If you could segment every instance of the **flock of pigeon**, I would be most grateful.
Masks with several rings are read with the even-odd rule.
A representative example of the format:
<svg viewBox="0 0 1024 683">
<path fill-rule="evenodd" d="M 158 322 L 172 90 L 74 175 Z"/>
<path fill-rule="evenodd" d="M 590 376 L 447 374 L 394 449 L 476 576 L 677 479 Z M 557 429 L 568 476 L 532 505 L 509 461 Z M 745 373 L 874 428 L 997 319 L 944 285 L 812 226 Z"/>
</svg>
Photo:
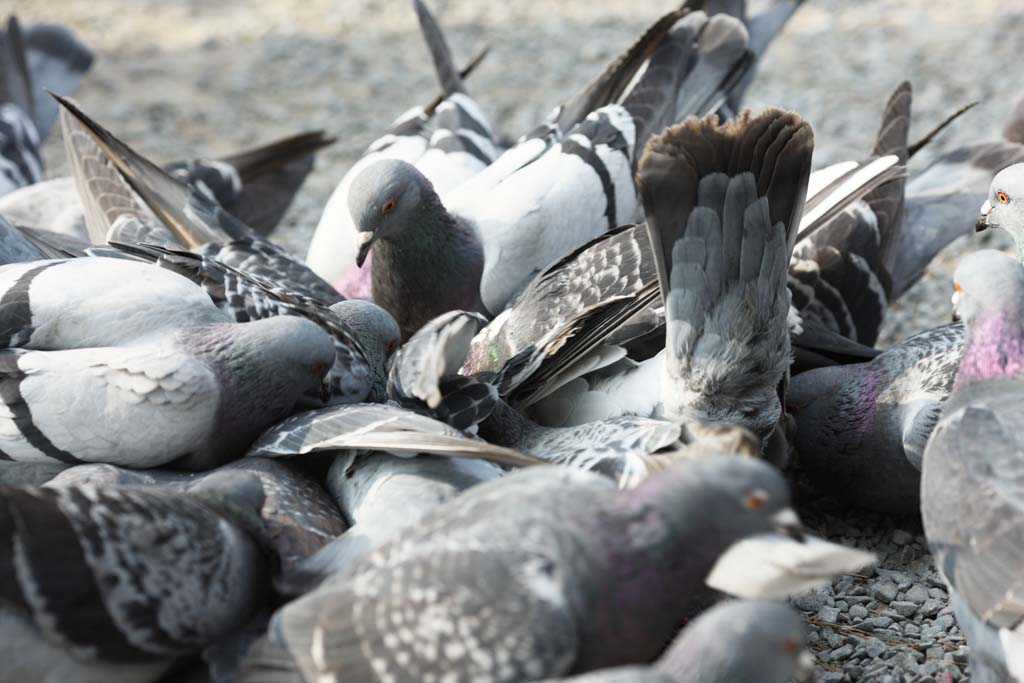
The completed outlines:
<svg viewBox="0 0 1024 683">
<path fill-rule="evenodd" d="M 464 84 L 484 53 L 460 71 L 424 0 L 413 1 L 443 91 L 432 103 L 403 113 L 346 174 L 330 199 L 304 262 L 267 239 L 330 138 L 309 132 L 223 158 L 154 165 L 69 100 L 92 61 L 91 52 L 64 26 L 8 22 L 0 40 L 0 679 L 7 681 L 494 682 L 782 683 L 811 674 L 805 624 L 784 598 L 872 563 L 872 555 L 807 536 L 791 502 L 787 477 L 800 472 L 823 494 L 884 514 L 918 513 L 969 646 L 973 681 L 1024 681 L 1024 423 L 1024 164 L 1024 107 L 1014 110 L 1003 139 L 967 143 L 910 178 L 906 162 L 962 110 L 917 142 L 909 139 L 912 90 L 904 82 L 884 105 L 876 143 L 861 159 L 811 171 L 815 134 L 797 112 L 741 109 L 759 57 L 801 0 L 690 0 L 666 15 L 533 129 L 511 144 L 496 135 Z M 958 235 L 989 228 L 1006 229 L 1021 247 L 1019 259 L 984 249 L 963 256 L 952 283 L 956 321 L 883 350 L 874 348 L 887 307 L 917 281 L 932 258 Z M 74 176 L 45 179 L 38 148 L 58 120 Z"/>
</svg>

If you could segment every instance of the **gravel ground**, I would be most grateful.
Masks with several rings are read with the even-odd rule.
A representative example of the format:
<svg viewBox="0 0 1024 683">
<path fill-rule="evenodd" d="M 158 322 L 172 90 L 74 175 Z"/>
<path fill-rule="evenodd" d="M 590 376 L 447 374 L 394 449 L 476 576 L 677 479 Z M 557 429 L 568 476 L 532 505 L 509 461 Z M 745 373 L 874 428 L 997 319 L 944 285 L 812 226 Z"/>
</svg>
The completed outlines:
<svg viewBox="0 0 1024 683">
<path fill-rule="evenodd" d="M 327 197 L 346 169 L 387 122 L 410 105 L 427 101 L 437 89 L 410 8 L 405 0 L 265 0 L 260 2 L 185 0 L 14 0 L 14 9 L 23 19 L 61 21 L 73 27 L 99 54 L 77 97 L 85 110 L 122 137 L 158 160 L 223 153 L 304 129 L 325 128 L 340 139 L 323 156 L 277 235 L 284 245 L 302 254 Z M 747 101 L 753 106 L 777 105 L 795 109 L 811 121 L 817 133 L 816 165 L 862 156 L 868 151 L 885 97 L 901 79 L 913 81 L 918 134 L 969 100 L 983 103 L 915 160 L 915 167 L 955 144 L 998 135 L 1003 118 L 1021 88 L 1017 35 L 1024 31 L 1024 5 L 996 0 L 809 0 L 766 57 Z M 803 511 L 813 529 L 829 538 L 877 551 L 882 563 L 870 576 L 842 577 L 829 588 L 797 599 L 813 627 L 812 646 L 819 657 L 821 681 L 908 681 L 967 680 L 963 640 L 946 605 L 946 594 L 928 558 L 918 519 L 896 520 L 846 510 L 806 494 Z M 441 15 L 457 54 L 466 57 L 485 42 L 493 46 L 490 58 L 468 84 L 500 131 L 517 136 L 629 42 L 672 1 L 561 0 L 556 14 L 543 0 L 508 0 L 502 3 L 450 0 Z M 893 309 L 883 343 L 948 320 L 949 276 L 958 255 L 980 242 L 973 235 L 959 240 L 936 261 L 925 280 Z M 45 153 L 52 174 L 65 174 L 67 168 L 59 139 L 51 139 Z M 985 240 L 1003 245 L 999 236 Z"/>
</svg>

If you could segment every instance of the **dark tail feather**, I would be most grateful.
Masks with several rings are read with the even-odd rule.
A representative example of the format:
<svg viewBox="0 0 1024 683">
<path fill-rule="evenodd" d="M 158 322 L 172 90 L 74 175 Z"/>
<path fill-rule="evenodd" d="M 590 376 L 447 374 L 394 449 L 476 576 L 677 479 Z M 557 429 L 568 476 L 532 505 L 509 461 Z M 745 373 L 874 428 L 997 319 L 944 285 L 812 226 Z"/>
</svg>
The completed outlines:
<svg viewBox="0 0 1024 683">
<path fill-rule="evenodd" d="M 459 72 L 460 79 L 465 80 L 475 70 L 488 54 L 490 50 L 490 46 L 486 45 L 475 54 L 475 55 Z M 428 116 L 432 115 L 437 108 L 445 99 L 445 95 L 440 92 L 424 109 L 424 113 Z"/>
<path fill-rule="evenodd" d="M 1024 144 L 1024 96 L 1016 102 L 1013 110 L 1008 118 L 1003 131 L 1003 138 L 1007 141 Z"/>
<path fill-rule="evenodd" d="M 920 139 L 909 146 L 908 153 L 908 158 L 912 158 L 921 149 L 928 144 L 942 131 L 961 116 L 979 104 L 976 100 L 962 107 L 945 119 L 928 133 Z"/>
<path fill-rule="evenodd" d="M 690 115 L 700 116 L 714 111 L 723 104 L 729 90 L 737 84 L 752 63 L 752 54 L 747 48 L 746 32 L 739 20 L 722 14 L 709 18 L 702 13 L 693 13 L 686 17 L 671 30 L 669 37 L 659 43 L 651 55 L 647 69 L 622 103 L 634 118 L 636 126 L 636 148 L 641 150 L 650 137 L 659 133 L 670 125 Z"/>
<path fill-rule="evenodd" d="M 458 92 L 465 92 L 465 88 L 461 77 L 452 57 L 451 51 L 444 34 L 436 18 L 423 0 L 412 0 L 419 21 L 420 27 L 429 50 L 445 97 Z"/>
<path fill-rule="evenodd" d="M 33 82 L 26 59 L 25 46 L 19 23 L 12 15 L 8 20 L 6 29 L 0 33 L 0 80 L 0 103 L 12 103 L 30 117 L 35 125 L 35 108 L 32 96 Z"/>
<path fill-rule="evenodd" d="M 878 261 L 884 272 L 881 278 L 887 298 L 891 291 L 891 274 L 900 240 L 903 214 L 906 180 L 904 176 L 881 185 L 865 195 L 864 199 L 877 219 Z M 873 156 L 896 155 L 902 164 L 907 162 L 912 99 L 912 87 L 908 81 L 901 82 L 889 99 L 885 108 L 873 151 Z"/>
<path fill-rule="evenodd" d="M 58 114 L 58 106 L 47 93 L 46 89 L 65 96 L 72 96 L 77 90 L 80 80 L 93 64 L 94 58 L 93 52 L 76 38 L 68 28 L 59 24 L 37 23 L 26 27 L 23 31 L 28 67 L 33 79 L 33 89 L 31 93 L 35 109 L 34 120 L 41 139 L 45 139 L 55 122 Z"/>
</svg>

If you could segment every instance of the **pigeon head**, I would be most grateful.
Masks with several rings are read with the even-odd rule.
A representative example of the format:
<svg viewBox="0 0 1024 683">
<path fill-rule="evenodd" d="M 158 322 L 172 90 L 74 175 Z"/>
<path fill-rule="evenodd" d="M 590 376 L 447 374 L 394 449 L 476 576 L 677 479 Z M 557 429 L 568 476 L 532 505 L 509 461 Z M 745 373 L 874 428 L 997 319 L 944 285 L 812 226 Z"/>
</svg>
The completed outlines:
<svg viewBox="0 0 1024 683">
<path fill-rule="evenodd" d="M 401 331 L 396 321 L 386 310 L 369 301 L 354 299 L 335 303 L 331 309 L 350 329 L 363 348 L 375 377 L 369 400 L 384 400 L 387 374 L 386 369 L 388 361 L 397 349 L 401 341 Z"/>
<path fill-rule="evenodd" d="M 807 633 L 802 619 L 793 609 L 783 604 L 764 601 L 734 601 L 716 605 L 691 622 L 656 663 L 656 668 L 678 681 L 700 681 L 704 683 L 731 683 L 735 681 L 761 681 L 765 683 L 785 683 L 791 680 L 812 681 L 814 659 L 805 649 Z"/>
<path fill-rule="evenodd" d="M 976 322 L 1004 313 L 1008 303 L 1020 306 L 1020 297 L 1024 296 L 1024 266 L 1014 258 L 996 250 L 980 250 L 963 257 L 954 271 L 954 293 L 951 300 L 954 308 L 954 317 L 962 319 L 969 333 Z"/>
<path fill-rule="evenodd" d="M 990 186 L 988 197 L 982 206 L 976 225 L 976 231 L 980 232 L 988 228 L 1000 228 L 1008 232 L 1020 249 L 1024 242 L 1024 163 L 1009 166 L 995 175 Z"/>
<path fill-rule="evenodd" d="M 354 179 L 348 194 L 349 210 L 357 229 L 357 264 L 361 267 L 373 243 L 378 240 L 396 241 L 408 227 L 416 224 L 423 214 L 429 199 L 436 199 L 436 194 L 430 182 L 411 164 L 398 160 L 382 160 L 367 167 Z"/>
<path fill-rule="evenodd" d="M 782 533 L 799 541 L 803 541 L 803 529 L 799 518 L 791 506 L 789 488 L 780 471 L 763 461 L 734 455 L 719 454 L 695 461 L 682 462 L 647 479 L 631 493 L 632 498 L 657 508 L 672 528 L 685 529 L 699 522 L 708 533 L 726 545 L 751 535 L 772 532 Z"/>
</svg>

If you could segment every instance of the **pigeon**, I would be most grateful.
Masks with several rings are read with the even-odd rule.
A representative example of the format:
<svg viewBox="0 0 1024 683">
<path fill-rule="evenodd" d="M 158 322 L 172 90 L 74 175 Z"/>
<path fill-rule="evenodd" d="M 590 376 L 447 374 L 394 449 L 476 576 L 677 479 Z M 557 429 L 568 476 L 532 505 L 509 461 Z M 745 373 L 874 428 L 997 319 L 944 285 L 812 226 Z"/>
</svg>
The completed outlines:
<svg viewBox="0 0 1024 683">
<path fill-rule="evenodd" d="M 315 153 L 334 141 L 319 130 L 293 136 L 218 159 L 197 158 L 165 164 L 164 169 L 183 182 L 194 185 L 239 219 L 249 224 L 262 235 L 268 235 L 280 221 L 306 176 L 312 169 Z M 43 226 L 52 231 L 85 239 L 88 235 L 75 178 L 68 176 L 47 179 L 18 189 L 0 198 L 0 212 L 19 225 Z M 110 181 L 106 173 L 96 174 L 96 165 L 104 163 L 87 136 L 81 133 L 65 141 L 75 152 L 69 155 L 73 164 L 80 163 L 90 153 L 88 182 L 99 185 Z M 105 242 L 109 238 L 105 234 L 92 236 L 94 241 Z M 56 103 L 46 98 L 56 108 Z"/>
<path fill-rule="evenodd" d="M 280 574 L 286 577 L 304 561 L 346 531 L 348 526 L 338 509 L 322 486 L 311 477 L 287 462 L 253 457 L 235 461 L 206 472 L 192 473 L 162 469 L 133 470 L 108 464 L 86 464 L 73 466 L 62 471 L 44 484 L 46 488 L 90 485 L 103 488 L 120 486 L 149 487 L 155 490 L 187 494 L 191 491 L 207 491 L 214 487 L 225 488 L 235 498 L 242 498 L 254 478 L 263 492 L 261 503 L 256 509 L 263 522 L 260 535 L 265 547 L 280 561 Z"/>
<path fill-rule="evenodd" d="M 232 506 L 203 494 L 183 495 L 129 486 L 72 485 L 47 489 L 1 486 L 0 491 L 0 536 L 6 546 L 0 617 L 6 676 L 20 680 L 129 681 L 156 681 L 179 657 L 196 652 L 240 627 L 269 595 L 269 567 L 258 542 L 247 529 L 261 500 L 258 489 Z"/>
<path fill-rule="evenodd" d="M 349 452 L 337 455 L 327 476 L 327 485 L 339 507 L 352 525 L 350 529 L 300 564 L 291 574 L 290 582 L 283 587 L 291 594 L 300 595 L 310 591 L 328 578 L 355 567 L 372 551 L 397 536 L 399 532 L 412 528 L 429 512 L 472 486 L 498 478 L 506 472 L 501 467 L 488 461 L 436 455 L 421 455 L 411 458 L 402 458 L 381 452 L 361 454 Z"/>
<path fill-rule="evenodd" d="M 260 671 L 297 671 L 305 681 L 420 681 L 445 674 L 461 680 L 482 677 L 509 683 L 564 676 L 653 660 L 679 628 L 687 602 L 723 549 L 749 535 L 778 528 L 798 537 L 802 532 L 783 478 L 771 466 L 751 459 L 721 456 L 669 468 L 631 491 L 617 493 L 611 483 L 596 474 L 555 467 L 529 468 L 477 486 L 433 510 L 415 529 L 372 552 L 358 568 L 325 582 L 319 589 L 285 606 L 273 622 L 269 640 L 254 655 L 241 680 L 259 680 Z"/>
<path fill-rule="evenodd" d="M 989 228 L 999 228 L 1004 230 L 1011 236 L 1017 249 L 1019 260 L 1024 260 L 1024 212 L 1019 207 L 1019 202 L 1024 200 L 1024 161 L 1009 166 L 999 171 L 992 180 L 988 197 L 982 205 L 975 229 L 979 232 Z"/>
<path fill-rule="evenodd" d="M 874 189 L 796 245 L 790 267 L 791 291 L 803 326 L 811 320 L 866 346 L 874 346 L 891 296 L 891 274 L 900 240 L 904 198 L 904 178 L 896 178 Z M 891 154 L 897 156 L 901 165 L 907 162 L 912 89 L 908 81 L 898 86 L 886 105 L 872 155 L 876 158 Z"/>
<path fill-rule="evenodd" d="M 247 322 L 280 315 L 300 316 L 314 322 L 333 338 L 336 358 L 328 375 L 331 402 L 350 403 L 365 401 L 382 401 L 385 397 L 385 364 L 401 339 L 397 324 L 387 312 L 371 303 L 362 301 L 341 301 L 329 307 L 294 292 L 279 283 L 249 274 L 210 257 L 186 251 L 139 244 L 132 245 L 114 242 L 115 254 L 133 256 L 184 276 L 203 288 L 214 304 L 236 322 Z"/>
<path fill-rule="evenodd" d="M 0 32 L 0 197 L 44 179 L 40 148 L 56 117 L 56 110 L 42 89 L 50 89 L 68 94 L 74 93 L 81 76 L 92 66 L 93 54 L 67 28 L 54 24 L 35 24 L 23 30 L 13 14 Z"/>
<path fill-rule="evenodd" d="M 893 271 L 893 296 L 898 297 L 920 279 L 927 266 L 938 253 L 955 239 L 969 233 L 978 216 L 978 208 L 989 196 L 990 185 L 996 173 L 1013 164 L 1024 162 L 1024 135 L 1012 136 L 1024 126 L 1024 112 L 1018 105 L 1008 120 L 1004 134 L 1011 136 L 998 140 L 980 141 L 957 148 L 941 156 L 923 171 L 913 176 L 907 183 L 903 228 Z"/>
<path fill-rule="evenodd" d="M 947 584 L 957 620 L 969 643 L 972 680 L 984 682 L 1024 680 L 1024 637 L 1020 628 L 1024 612 L 1017 596 L 1024 563 L 1020 555 L 1024 530 L 1020 485 L 1024 464 L 1020 443 L 1024 369 L 1024 332 L 1021 328 L 1021 302 L 1024 298 L 1024 266 L 1010 256 L 989 249 L 966 255 L 955 268 L 953 303 L 966 328 L 966 341 L 956 381 L 924 453 L 921 486 L 921 510 L 925 533 L 938 570 Z"/>
<path fill-rule="evenodd" d="M 414 107 L 401 115 L 380 138 L 373 142 L 342 179 L 330 197 L 309 246 L 306 261 L 310 268 L 326 280 L 337 283 L 341 292 L 350 297 L 355 296 L 354 289 L 368 285 L 371 264 L 368 260 L 359 267 L 354 266 L 357 248 L 355 240 L 356 230 L 349 208 L 348 196 L 354 179 L 364 168 L 382 159 L 399 159 L 415 165 L 440 193 L 451 189 L 487 166 L 498 155 L 498 147 L 491 127 L 479 106 L 468 93 L 463 80 L 483 57 L 483 52 L 461 72 L 457 70 L 447 41 L 436 19 L 422 0 L 413 0 L 413 5 L 442 89 L 442 94 L 427 107 Z"/>
<path fill-rule="evenodd" d="M 787 683 L 794 679 L 801 683 L 812 680 L 814 657 L 804 649 L 806 642 L 806 628 L 797 613 L 785 605 L 764 601 L 729 601 L 712 607 L 691 622 L 652 666 L 629 666 L 600 670 L 568 678 L 548 679 L 543 683 L 674 683 L 694 682 L 707 683 L 730 683 L 738 681 L 757 681 L 763 683 Z"/>
<path fill-rule="evenodd" d="M 427 321 L 448 310 L 470 310 L 496 315 L 541 269 L 600 234 L 632 219 L 638 208 L 633 176 L 636 154 L 651 136 L 687 114 L 707 112 L 738 67 L 747 64 L 746 33 L 741 22 L 724 14 L 709 18 L 703 12 L 691 12 L 681 19 L 652 52 L 649 65 L 621 102 L 594 110 L 569 131 L 565 139 L 500 178 L 491 169 L 507 167 L 500 157 L 484 174 L 483 189 L 475 178 L 442 197 L 414 166 L 399 160 L 379 161 L 361 171 L 349 191 L 349 207 L 359 233 L 357 263 L 374 249 L 373 298 L 396 317 L 406 339 Z M 518 159 L 523 153 L 514 148 L 504 154 Z M 434 292 L 428 300 L 422 292 Z"/>
<path fill-rule="evenodd" d="M 787 410 L 796 419 L 796 445 L 800 466 L 816 489 L 852 505 L 887 514 L 916 514 L 920 507 L 920 471 L 926 444 L 953 386 L 963 350 L 963 326 L 950 324 L 922 332 L 886 350 L 871 362 L 818 368 L 792 377 L 787 396 Z"/>
<path fill-rule="evenodd" d="M 88 135 L 109 164 L 113 165 L 130 187 L 181 245 L 252 275 L 276 282 L 297 294 L 328 306 L 343 299 L 336 291 L 307 267 L 223 209 L 202 190 L 183 183 L 127 146 L 90 118 L 68 99 L 56 97 L 62 108 L 61 117 L 66 139 L 72 139 L 78 130 Z M 80 182 L 83 204 L 88 204 L 87 193 Z M 133 217 L 138 215 L 133 208 L 130 213 Z M 90 221 L 89 211 L 85 220 Z"/>
<path fill-rule="evenodd" d="M 0 351 L 0 396 L 4 403 L 0 443 L 3 459 L 24 461 L 101 462 L 147 468 L 173 462 L 189 468 L 207 467 L 238 457 L 261 431 L 290 413 L 306 394 L 320 398 L 322 379 L 335 359 L 330 338 L 307 319 L 285 316 L 242 324 L 230 323 L 201 290 L 176 274 L 125 260 L 95 258 L 10 265 L 0 268 L 4 291 L 2 313 L 6 350 Z"/>
</svg>

